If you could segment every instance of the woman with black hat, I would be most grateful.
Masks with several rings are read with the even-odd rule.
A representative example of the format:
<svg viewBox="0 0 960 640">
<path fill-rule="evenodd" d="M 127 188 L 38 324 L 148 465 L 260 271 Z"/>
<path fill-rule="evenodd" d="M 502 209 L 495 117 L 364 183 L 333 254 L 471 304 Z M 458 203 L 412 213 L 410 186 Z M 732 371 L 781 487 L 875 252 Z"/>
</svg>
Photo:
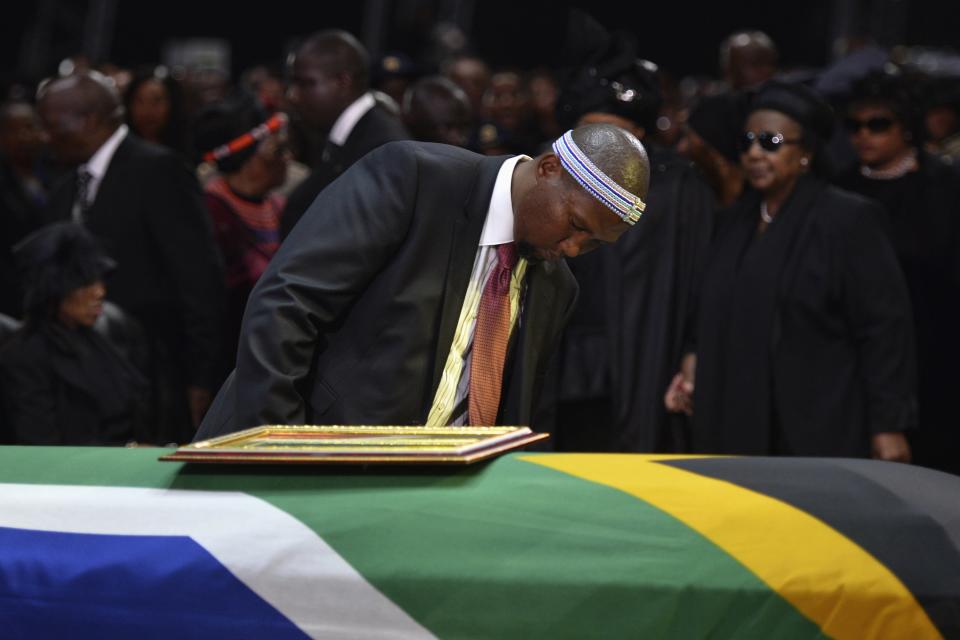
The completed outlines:
<svg viewBox="0 0 960 640">
<path fill-rule="evenodd" d="M 146 381 L 109 341 L 92 329 L 103 310 L 105 291 L 103 276 L 115 266 L 86 230 L 72 223 L 61 223 L 44 228 L 30 235 L 15 247 L 15 255 L 25 283 L 25 323 L 0 353 L 0 392 L 14 443 L 40 445 L 107 445 L 124 444 L 135 439 L 139 401 Z"/>
<path fill-rule="evenodd" d="M 744 126 L 741 143 L 741 162 L 751 189 L 735 207 L 722 216 L 700 294 L 694 351 L 666 394 L 668 409 L 694 413 L 693 450 L 698 452 L 763 455 L 844 456 L 909 461 L 910 451 L 902 432 L 915 425 L 914 352 L 909 299 L 896 257 L 877 223 L 877 206 L 826 184 L 817 175 L 818 154 L 832 127 L 832 112 L 818 96 L 804 86 L 771 82 L 756 96 Z"/>
</svg>

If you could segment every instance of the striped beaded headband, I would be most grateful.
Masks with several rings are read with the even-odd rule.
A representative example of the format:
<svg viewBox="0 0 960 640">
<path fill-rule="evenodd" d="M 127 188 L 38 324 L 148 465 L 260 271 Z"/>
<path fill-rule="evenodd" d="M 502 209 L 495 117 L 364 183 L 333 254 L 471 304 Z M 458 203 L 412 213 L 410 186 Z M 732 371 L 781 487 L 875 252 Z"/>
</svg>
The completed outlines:
<svg viewBox="0 0 960 640">
<path fill-rule="evenodd" d="M 203 158 L 204 162 L 213 162 L 221 160 L 250 146 L 276 132 L 287 124 L 289 118 L 283 113 L 276 113 L 264 122 L 235 138 L 227 143 L 223 144 L 204 154 Z"/>
<path fill-rule="evenodd" d="M 573 139 L 572 129 L 557 139 L 552 146 L 562 165 L 573 178 L 598 200 L 630 225 L 634 225 L 639 219 L 645 208 L 645 204 L 640 197 L 634 195 L 622 187 L 604 173 L 582 152 Z"/>
</svg>

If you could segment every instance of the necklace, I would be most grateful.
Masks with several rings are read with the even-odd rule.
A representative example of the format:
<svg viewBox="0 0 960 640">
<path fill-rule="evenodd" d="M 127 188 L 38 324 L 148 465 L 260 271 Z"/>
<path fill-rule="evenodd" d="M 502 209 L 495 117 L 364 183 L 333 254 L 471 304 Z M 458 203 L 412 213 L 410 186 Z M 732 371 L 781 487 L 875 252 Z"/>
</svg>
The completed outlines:
<svg viewBox="0 0 960 640">
<path fill-rule="evenodd" d="M 774 221 L 774 216 L 769 214 L 766 201 L 762 201 L 760 208 L 760 215 L 763 222 L 769 225 Z"/>
<path fill-rule="evenodd" d="M 915 150 L 905 156 L 893 167 L 886 169 L 872 169 L 866 166 L 860 166 L 860 173 L 867 178 L 881 180 L 891 180 L 899 178 L 916 169 L 917 167 L 917 158 Z"/>
</svg>

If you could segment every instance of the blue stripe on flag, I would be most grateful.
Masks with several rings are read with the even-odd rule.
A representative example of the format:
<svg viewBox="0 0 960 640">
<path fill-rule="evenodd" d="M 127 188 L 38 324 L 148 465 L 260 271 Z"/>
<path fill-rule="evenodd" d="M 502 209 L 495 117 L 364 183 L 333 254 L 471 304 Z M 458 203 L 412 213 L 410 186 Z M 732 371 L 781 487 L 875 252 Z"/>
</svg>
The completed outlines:
<svg viewBox="0 0 960 640">
<path fill-rule="evenodd" d="M 241 582 L 208 552 L 188 536 L 135 536 L 65 533 L 0 527 L 0 618 L 3 638 L 12 640 L 46 638 L 99 639 L 122 638 L 161 638 L 302 639 L 307 637 L 300 629 Z"/>
</svg>

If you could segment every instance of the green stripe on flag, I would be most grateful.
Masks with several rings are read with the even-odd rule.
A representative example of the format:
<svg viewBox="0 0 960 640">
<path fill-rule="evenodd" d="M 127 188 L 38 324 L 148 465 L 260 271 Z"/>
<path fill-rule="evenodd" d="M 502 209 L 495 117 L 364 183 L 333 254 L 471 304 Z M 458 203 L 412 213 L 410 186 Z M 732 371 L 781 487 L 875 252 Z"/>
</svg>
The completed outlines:
<svg viewBox="0 0 960 640">
<path fill-rule="evenodd" d="M 209 467 L 181 472 L 179 464 L 154 462 L 161 450 L 52 449 L 0 448 L 0 482 L 95 484 L 245 491 L 272 503 L 311 527 L 370 582 L 439 637 L 553 638 L 614 637 L 697 638 L 822 638 L 818 627 L 710 541 L 667 514 L 623 492 L 508 456 L 487 465 L 455 469 L 363 472 L 304 468 L 265 469 Z"/>
</svg>

